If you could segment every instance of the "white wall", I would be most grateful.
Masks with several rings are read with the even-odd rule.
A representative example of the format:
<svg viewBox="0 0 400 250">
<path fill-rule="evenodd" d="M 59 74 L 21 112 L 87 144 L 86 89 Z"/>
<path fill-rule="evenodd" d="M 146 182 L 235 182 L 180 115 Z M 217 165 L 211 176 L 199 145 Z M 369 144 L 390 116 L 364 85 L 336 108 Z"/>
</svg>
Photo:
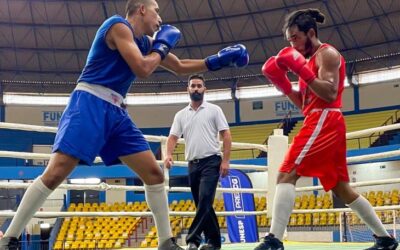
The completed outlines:
<svg viewBox="0 0 400 250">
<path fill-rule="evenodd" d="M 368 109 L 387 106 L 392 106 L 400 104 L 400 81 L 398 80 L 396 81 L 392 81 L 381 83 L 372 84 L 364 85 L 359 85 L 359 89 L 360 109 Z"/>
<path fill-rule="evenodd" d="M 400 161 L 391 161 L 387 162 L 383 162 L 363 164 L 357 164 L 348 166 L 349 175 L 351 182 L 356 182 L 376 180 L 383 180 L 387 179 L 400 178 Z M 400 189 L 400 183 L 395 184 L 389 184 L 373 186 L 372 188 L 376 190 L 389 191 L 393 189 Z M 358 187 L 356 191 L 362 192 L 366 191 L 371 190 L 371 186 L 367 187 Z"/>
<path fill-rule="evenodd" d="M 129 113 L 136 125 L 141 128 L 167 127 L 170 127 L 173 121 L 175 114 L 180 110 L 186 107 L 188 103 L 183 104 L 178 104 L 158 105 L 136 106 L 132 106 L 128 107 Z M 229 124 L 235 122 L 235 109 L 234 102 L 230 100 L 227 101 L 211 102 L 221 107 Z"/>
<path fill-rule="evenodd" d="M 381 162 L 375 163 L 361 164 L 349 165 L 348 170 L 351 183 L 352 182 L 357 182 L 378 180 L 382 180 L 396 178 L 400 178 L 400 161 L 391 161 L 387 162 Z M 258 172 L 253 173 L 247 173 L 252 182 L 253 188 L 267 189 L 268 185 L 268 173 Z M 370 190 L 385 191 L 390 191 L 393 189 L 400 189 L 400 182 L 395 184 L 390 184 L 380 185 L 361 187 L 355 188 L 359 193 L 366 192 Z M 296 187 L 304 187 L 313 186 L 313 178 L 307 177 L 301 177 L 298 181 Z M 254 195 L 260 197 L 266 194 L 257 193 L 259 194 Z M 321 185 L 319 181 L 317 185 Z M 304 192 L 309 194 L 312 192 Z M 296 194 L 299 195 L 300 193 Z"/>
<path fill-rule="evenodd" d="M 278 97 L 264 98 L 252 99 L 240 100 L 240 117 L 242 122 L 249 122 L 253 121 L 283 119 L 290 111 L 293 118 L 294 117 L 302 117 L 301 111 L 293 104 L 289 100 L 286 96 L 276 96 Z M 349 87 L 344 90 L 342 98 L 343 102 L 342 104 L 343 106 L 342 111 L 350 111 L 354 110 L 354 93 L 353 88 Z M 253 110 L 253 105 L 252 107 L 254 101 L 263 101 L 263 109 L 259 110 Z"/>
<path fill-rule="evenodd" d="M 126 192 L 118 190 L 110 190 L 106 191 L 106 203 L 108 204 L 112 204 L 116 202 L 125 202 L 126 200 Z M 109 185 L 126 185 L 126 179 L 120 178 L 122 179 L 106 179 L 105 182 L 106 183 Z"/>
<path fill-rule="evenodd" d="M 291 104 L 287 98 L 283 96 L 278 97 L 251 99 L 244 99 L 240 100 L 240 117 L 242 122 L 262 121 L 269 120 L 283 119 L 288 112 L 292 111 L 292 117 L 302 117 L 301 112 Z M 49 106 L 23 106 L 7 105 L 5 108 L 5 118 L 6 122 L 52 126 L 57 126 L 60 116 L 65 107 Z M 141 128 L 149 128 L 170 127 L 176 112 L 189 104 L 185 103 L 183 104 L 153 105 L 135 106 L 129 106 L 128 110 L 136 125 Z M 400 104 L 400 87 L 398 82 L 383 83 L 364 85 L 360 85 L 360 109 L 381 108 Z M 214 102 L 222 108 L 229 123 L 235 123 L 235 103 L 231 100 Z M 343 111 L 354 111 L 354 89 L 348 86 L 343 93 Z M 263 110 L 253 110 L 252 105 L 254 101 L 263 101 Z"/>
<path fill-rule="evenodd" d="M 65 107 L 55 106 L 13 106 L 7 105 L 5 109 L 5 122 L 15 123 L 28 124 L 34 125 L 57 126 L 62 113 Z"/>
</svg>

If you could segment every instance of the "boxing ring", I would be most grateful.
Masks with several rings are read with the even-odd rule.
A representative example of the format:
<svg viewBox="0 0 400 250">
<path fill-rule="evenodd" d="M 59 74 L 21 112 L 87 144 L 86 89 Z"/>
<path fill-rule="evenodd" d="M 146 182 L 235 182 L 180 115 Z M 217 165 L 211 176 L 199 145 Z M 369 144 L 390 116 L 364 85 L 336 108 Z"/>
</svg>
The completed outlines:
<svg viewBox="0 0 400 250">
<path fill-rule="evenodd" d="M 273 181 L 275 177 L 272 173 L 272 169 L 276 173 L 279 165 L 276 164 L 282 159 L 275 159 L 283 156 L 281 152 L 274 154 L 272 149 L 275 145 L 272 140 L 269 140 L 268 146 L 256 144 L 242 143 L 232 143 L 232 148 L 239 149 L 256 149 L 265 152 L 269 152 L 268 159 L 268 166 L 237 164 L 230 164 L 231 169 L 251 170 L 264 173 L 268 173 L 268 178 Z M 37 218 L 59 218 L 82 217 L 149 217 L 153 214 L 150 212 L 37 212 L 34 217 Z M 285 242 L 285 249 L 293 250 L 340 249 L 361 249 L 371 246 L 371 242 L 365 243 L 340 243 L 292 242 Z M 61 184 L 57 189 L 76 190 L 88 190 L 107 191 L 111 190 L 128 191 L 144 191 L 143 186 L 133 186 L 111 185 L 104 183 L 96 185 Z M 400 156 L 400 150 L 396 150 L 346 158 L 348 163 L 354 163 Z M 0 128 L 5 129 L 55 133 L 58 128 L 31 125 L 7 123 L 0 123 Z M 50 154 L 7 151 L 0 151 L 0 157 L 12 158 L 30 160 L 41 160 L 50 158 Z M 294 209 L 293 214 L 334 213 L 340 214 L 340 240 L 344 239 L 342 233 L 342 216 L 351 211 L 348 207 L 338 209 Z M 400 123 L 391 125 L 348 133 L 346 136 L 349 139 L 357 138 L 374 133 L 400 129 Z M 217 188 L 217 193 L 248 193 L 273 195 L 268 189 L 256 188 L 240 188 Z M 400 177 L 391 179 L 357 182 L 350 184 L 354 187 L 360 187 L 391 184 L 396 184 L 400 183 Z M 395 238 L 400 236 L 395 234 L 399 229 L 396 225 L 397 211 L 400 210 L 400 205 L 392 205 L 388 206 L 373 207 L 377 211 L 392 211 L 394 218 L 392 227 Z M 268 214 L 268 209 L 261 211 L 223 212 L 216 212 L 217 216 L 242 215 L 264 215 Z M 222 248 L 227 249 L 236 250 L 253 249 L 257 243 L 237 243 L 235 244 L 223 244 Z M 190 187 L 169 187 L 169 171 L 165 169 L 165 181 L 167 192 L 190 192 Z M 25 189 L 31 184 L 27 183 L 4 182 L 0 182 L 0 188 L 5 189 Z M 164 155 L 165 152 L 166 136 L 154 136 L 144 135 L 149 142 L 159 142 Z M 306 187 L 297 187 L 295 191 L 299 192 L 316 191 L 323 190 L 322 186 L 308 186 Z M 193 217 L 196 212 L 169 211 L 171 216 Z M 7 218 L 12 218 L 16 212 L 8 211 L 0 211 L 0 217 Z M 187 167 L 188 162 L 182 161 L 174 161 L 174 167 Z M 260 235 L 264 235 L 267 228 L 260 230 Z M 95 162 L 101 162 L 101 158 L 96 158 Z M 184 143 L 184 140 L 180 139 L 177 143 Z M 277 130 L 276 136 L 282 136 Z M 162 161 L 157 162 L 162 165 Z M 272 202 L 268 202 L 269 207 Z M 287 147 L 287 144 L 282 147 Z M 274 137 L 273 134 L 270 139 Z"/>
</svg>

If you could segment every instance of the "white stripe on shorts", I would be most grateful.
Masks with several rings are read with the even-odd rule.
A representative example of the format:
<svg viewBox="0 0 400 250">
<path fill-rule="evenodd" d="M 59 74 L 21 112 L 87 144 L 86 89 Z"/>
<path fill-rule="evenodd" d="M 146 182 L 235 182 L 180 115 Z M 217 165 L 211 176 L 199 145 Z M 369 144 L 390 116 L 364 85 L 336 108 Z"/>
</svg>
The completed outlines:
<svg viewBox="0 0 400 250">
<path fill-rule="evenodd" d="M 300 164 L 306 154 L 309 150 L 316 139 L 320 132 L 327 115 L 330 110 L 328 109 L 324 109 L 320 117 L 317 125 L 311 136 L 302 150 L 298 157 L 296 158 L 295 163 L 296 165 Z"/>
</svg>

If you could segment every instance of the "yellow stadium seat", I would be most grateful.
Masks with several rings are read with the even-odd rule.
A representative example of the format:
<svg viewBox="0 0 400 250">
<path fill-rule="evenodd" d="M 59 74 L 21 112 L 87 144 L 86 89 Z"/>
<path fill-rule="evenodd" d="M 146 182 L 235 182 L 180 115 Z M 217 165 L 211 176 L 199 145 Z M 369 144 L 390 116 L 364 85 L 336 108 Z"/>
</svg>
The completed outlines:
<svg viewBox="0 0 400 250">
<path fill-rule="evenodd" d="M 157 247 L 158 245 L 158 240 L 157 239 L 153 239 L 150 243 L 150 247 Z"/>
<path fill-rule="evenodd" d="M 305 225 L 311 225 L 312 218 L 311 220 L 312 217 L 311 214 L 305 214 Z"/>
<path fill-rule="evenodd" d="M 71 246 L 71 249 L 79 249 L 80 247 L 80 241 L 74 241 Z"/>
<path fill-rule="evenodd" d="M 148 242 L 145 240 L 143 240 L 140 245 L 141 248 L 145 248 L 148 247 Z"/>
<path fill-rule="evenodd" d="M 320 223 L 319 213 L 313 213 L 312 217 L 313 219 L 313 223 L 312 221 L 313 225 L 319 225 Z"/>
<path fill-rule="evenodd" d="M 296 214 L 292 214 L 290 217 L 290 221 L 289 224 L 290 226 L 294 226 L 297 225 L 297 218 Z"/>
<path fill-rule="evenodd" d="M 328 213 L 328 224 L 330 225 L 334 225 L 336 222 L 336 217 L 335 213 Z"/>
<path fill-rule="evenodd" d="M 327 225 L 327 213 L 324 213 L 324 212 L 320 214 L 320 225 Z"/>
<path fill-rule="evenodd" d="M 63 248 L 62 243 L 62 241 L 56 241 L 54 245 L 53 249 L 58 250 Z"/>
<path fill-rule="evenodd" d="M 303 226 L 305 222 L 305 218 L 304 220 L 305 215 L 303 214 L 297 214 L 297 225 L 299 226 Z"/>
<path fill-rule="evenodd" d="M 357 225 L 361 223 L 361 220 L 360 219 L 356 214 L 352 213 L 351 216 L 351 223 L 349 224 L 356 225 Z"/>
<path fill-rule="evenodd" d="M 90 249 L 95 249 L 96 248 L 96 244 L 95 241 L 92 241 L 88 243 L 87 248 Z"/>
<path fill-rule="evenodd" d="M 296 196 L 295 201 L 295 207 L 296 209 L 300 209 L 301 205 L 301 197 L 300 196 Z"/>
</svg>

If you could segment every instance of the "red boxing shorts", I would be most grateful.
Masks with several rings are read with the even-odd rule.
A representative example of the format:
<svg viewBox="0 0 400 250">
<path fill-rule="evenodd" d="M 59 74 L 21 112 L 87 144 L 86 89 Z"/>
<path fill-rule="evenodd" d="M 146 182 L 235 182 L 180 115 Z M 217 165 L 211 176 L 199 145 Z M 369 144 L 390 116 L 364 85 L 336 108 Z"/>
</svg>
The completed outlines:
<svg viewBox="0 0 400 250">
<path fill-rule="evenodd" d="M 339 181 L 349 182 L 349 178 L 347 169 L 346 154 L 346 129 L 343 116 L 339 109 L 314 109 L 306 117 L 303 125 L 299 133 L 295 136 L 291 145 L 280 168 L 280 172 L 284 172 L 291 173 L 294 169 L 299 176 L 318 177 L 326 192 L 335 187 Z"/>
</svg>

